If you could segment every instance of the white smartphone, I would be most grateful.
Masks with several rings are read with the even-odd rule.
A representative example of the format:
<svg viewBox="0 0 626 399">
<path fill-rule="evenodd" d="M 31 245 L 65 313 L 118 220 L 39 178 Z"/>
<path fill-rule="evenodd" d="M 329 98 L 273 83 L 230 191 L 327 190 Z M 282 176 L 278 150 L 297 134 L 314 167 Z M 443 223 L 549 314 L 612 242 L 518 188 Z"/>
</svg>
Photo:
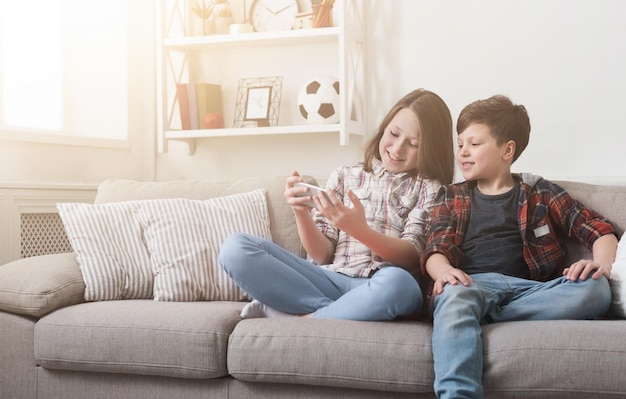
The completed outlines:
<svg viewBox="0 0 626 399">
<path fill-rule="evenodd" d="M 298 197 L 302 197 L 311 196 L 311 197 L 316 196 L 318 192 L 323 192 L 327 199 L 330 203 L 330 198 L 327 193 L 325 189 L 317 186 L 302 182 L 296 182 L 293 187 L 307 187 L 307 192 L 297 194 Z M 315 208 L 315 204 L 313 200 L 304 203 L 304 204 Z"/>
</svg>

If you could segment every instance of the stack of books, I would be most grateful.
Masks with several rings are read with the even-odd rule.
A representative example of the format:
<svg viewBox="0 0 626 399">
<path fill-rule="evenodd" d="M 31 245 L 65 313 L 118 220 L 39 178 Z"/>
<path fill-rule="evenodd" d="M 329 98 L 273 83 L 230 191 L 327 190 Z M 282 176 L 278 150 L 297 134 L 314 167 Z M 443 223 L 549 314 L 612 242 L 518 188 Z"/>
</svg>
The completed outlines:
<svg viewBox="0 0 626 399">
<path fill-rule="evenodd" d="M 189 130 L 219 128 L 224 128 L 221 86 L 217 84 L 205 83 L 178 83 L 176 92 L 180 113 L 182 130 Z"/>
</svg>

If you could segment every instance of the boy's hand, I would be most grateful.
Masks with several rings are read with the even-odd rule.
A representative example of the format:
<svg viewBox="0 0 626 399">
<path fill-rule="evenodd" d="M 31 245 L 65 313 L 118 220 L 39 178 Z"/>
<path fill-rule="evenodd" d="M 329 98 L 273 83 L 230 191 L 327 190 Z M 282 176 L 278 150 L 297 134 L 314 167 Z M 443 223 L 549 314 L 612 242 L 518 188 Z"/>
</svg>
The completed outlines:
<svg viewBox="0 0 626 399">
<path fill-rule="evenodd" d="M 563 274 L 569 281 L 586 280 L 590 275 L 593 279 L 597 279 L 603 275 L 608 279 L 610 277 L 611 265 L 607 266 L 591 260 L 582 259 L 574 263 L 569 267 L 564 269 Z"/>
<path fill-rule="evenodd" d="M 444 288 L 446 284 L 455 285 L 461 284 L 467 286 L 474 281 L 472 277 L 467 274 L 460 269 L 450 266 L 448 269 L 438 275 L 434 282 L 433 292 L 433 296 L 436 296 L 442 293 Z"/>
</svg>

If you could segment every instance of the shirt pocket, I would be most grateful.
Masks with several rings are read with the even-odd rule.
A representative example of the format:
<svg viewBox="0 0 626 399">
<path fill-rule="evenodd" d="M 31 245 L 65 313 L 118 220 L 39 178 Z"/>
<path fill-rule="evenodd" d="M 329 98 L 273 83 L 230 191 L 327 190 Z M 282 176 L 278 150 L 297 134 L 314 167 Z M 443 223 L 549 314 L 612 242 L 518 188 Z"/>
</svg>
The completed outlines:
<svg viewBox="0 0 626 399">
<path fill-rule="evenodd" d="M 527 222 L 526 233 L 527 245 L 538 253 L 559 252 L 561 246 L 557 238 L 557 235 L 549 218 L 548 208 L 543 204 L 538 204 L 535 207 Z"/>
<path fill-rule="evenodd" d="M 370 202 L 372 197 L 372 190 L 369 188 L 358 188 L 356 189 L 351 189 L 351 190 L 357 197 L 361 202 Z M 349 200 L 347 195 L 345 196 L 346 200 L 346 205 L 349 205 Z"/>
<path fill-rule="evenodd" d="M 360 188 L 356 189 L 351 189 L 356 196 L 364 207 L 367 220 L 370 221 L 370 215 L 372 215 L 376 212 L 374 211 L 373 206 L 374 201 L 372 199 L 373 194 L 371 188 Z M 347 193 L 344 198 L 344 205 L 350 207 L 354 204 L 349 200 Z"/>
<path fill-rule="evenodd" d="M 526 228 L 527 232 L 527 238 L 531 241 L 540 241 L 550 235 L 551 231 L 550 222 L 548 216 L 548 208 L 543 204 L 537 204 L 533 209 L 532 213 L 528 215 Z"/>
<path fill-rule="evenodd" d="M 391 197 L 390 208 L 394 210 L 397 215 L 403 219 L 405 219 L 408 215 L 414 208 L 416 205 L 416 195 L 405 195 L 393 193 Z"/>
<path fill-rule="evenodd" d="M 360 188 L 352 189 L 352 191 L 358 198 L 364 208 L 366 220 L 369 226 L 377 230 L 381 230 L 375 226 L 380 226 L 381 222 L 385 219 L 383 215 L 384 192 L 381 190 L 373 190 L 369 187 L 362 187 Z M 344 204 L 347 206 L 352 206 L 351 202 L 346 194 Z"/>
</svg>

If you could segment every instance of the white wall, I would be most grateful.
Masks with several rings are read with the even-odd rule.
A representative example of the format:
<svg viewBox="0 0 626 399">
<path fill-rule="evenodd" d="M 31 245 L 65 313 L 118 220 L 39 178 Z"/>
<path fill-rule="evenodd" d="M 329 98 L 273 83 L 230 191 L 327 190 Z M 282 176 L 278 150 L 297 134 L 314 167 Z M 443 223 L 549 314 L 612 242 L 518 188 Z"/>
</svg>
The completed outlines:
<svg viewBox="0 0 626 399">
<path fill-rule="evenodd" d="M 626 6 L 624 0 L 530 0 L 521 2 L 508 0 L 440 0 L 363 0 L 368 4 L 367 17 L 368 120 L 370 132 L 395 100 L 413 88 L 424 87 L 439 93 L 448 103 L 455 119 L 463 106 L 472 101 L 498 93 L 509 94 L 514 101 L 525 104 L 531 117 L 532 128 L 530 146 L 514 166 L 514 170 L 532 172 L 549 177 L 626 184 L 626 159 L 623 155 L 626 139 L 621 116 L 626 102 L 622 95 L 626 90 L 626 26 L 623 22 Z M 169 152 L 153 158 L 154 123 L 153 50 L 149 43 L 133 43 L 134 62 L 143 63 L 145 72 L 131 77 L 130 149 L 98 149 L 85 147 L 0 141 L 0 181 L 24 181 L 96 184 L 108 177 L 144 179 L 193 178 L 224 178 L 257 175 L 287 174 L 294 169 L 324 179 L 334 167 L 360 159 L 362 141 L 354 136 L 350 147 L 340 147 L 336 135 L 311 135 L 208 139 L 199 141 L 196 156 L 187 155 L 186 146 L 171 142 Z M 151 1 L 143 0 L 135 16 L 138 26 L 151 23 Z"/>
<path fill-rule="evenodd" d="M 499 93 L 509 95 L 513 101 L 525 105 L 530 115 L 532 128 L 529 146 L 512 168 L 516 171 L 532 172 L 553 179 L 575 179 L 592 182 L 626 184 L 626 134 L 623 121 L 626 87 L 626 25 L 623 20 L 626 13 L 626 2 L 621 0 L 591 1 L 585 0 L 511 1 L 490 0 L 454 1 L 403 0 L 390 2 L 369 0 L 371 33 L 368 43 L 369 65 L 375 67 L 372 76 L 386 103 L 391 96 L 415 87 L 425 87 L 437 92 L 447 101 L 455 120 L 462 108 L 470 102 Z M 379 116 L 385 111 L 381 108 L 372 118 Z"/>
<path fill-rule="evenodd" d="M 364 0 L 367 4 L 367 30 L 368 122 L 370 132 L 396 99 L 416 87 L 424 87 L 439 93 L 448 104 L 455 120 L 462 108 L 470 102 L 496 94 L 505 94 L 528 108 L 532 127 L 529 147 L 514 166 L 514 171 L 532 172 L 553 179 L 574 179 L 591 182 L 626 184 L 626 159 L 623 155 L 626 141 L 622 115 L 626 102 L 622 94 L 626 92 L 626 24 L 622 23 L 626 12 L 626 2 L 621 0 L 590 1 L 586 0 L 539 0 L 519 1 L 484 0 L 462 1 L 396 0 L 392 1 Z M 347 148 L 338 147 L 336 137 L 277 137 L 239 138 L 200 141 L 196 156 L 188 157 L 183 147 L 171 146 L 169 153 L 158 157 L 157 178 L 237 176 L 255 174 L 286 174 L 294 168 L 322 179 L 336 166 L 359 159 L 362 141 L 358 140 Z"/>
</svg>

